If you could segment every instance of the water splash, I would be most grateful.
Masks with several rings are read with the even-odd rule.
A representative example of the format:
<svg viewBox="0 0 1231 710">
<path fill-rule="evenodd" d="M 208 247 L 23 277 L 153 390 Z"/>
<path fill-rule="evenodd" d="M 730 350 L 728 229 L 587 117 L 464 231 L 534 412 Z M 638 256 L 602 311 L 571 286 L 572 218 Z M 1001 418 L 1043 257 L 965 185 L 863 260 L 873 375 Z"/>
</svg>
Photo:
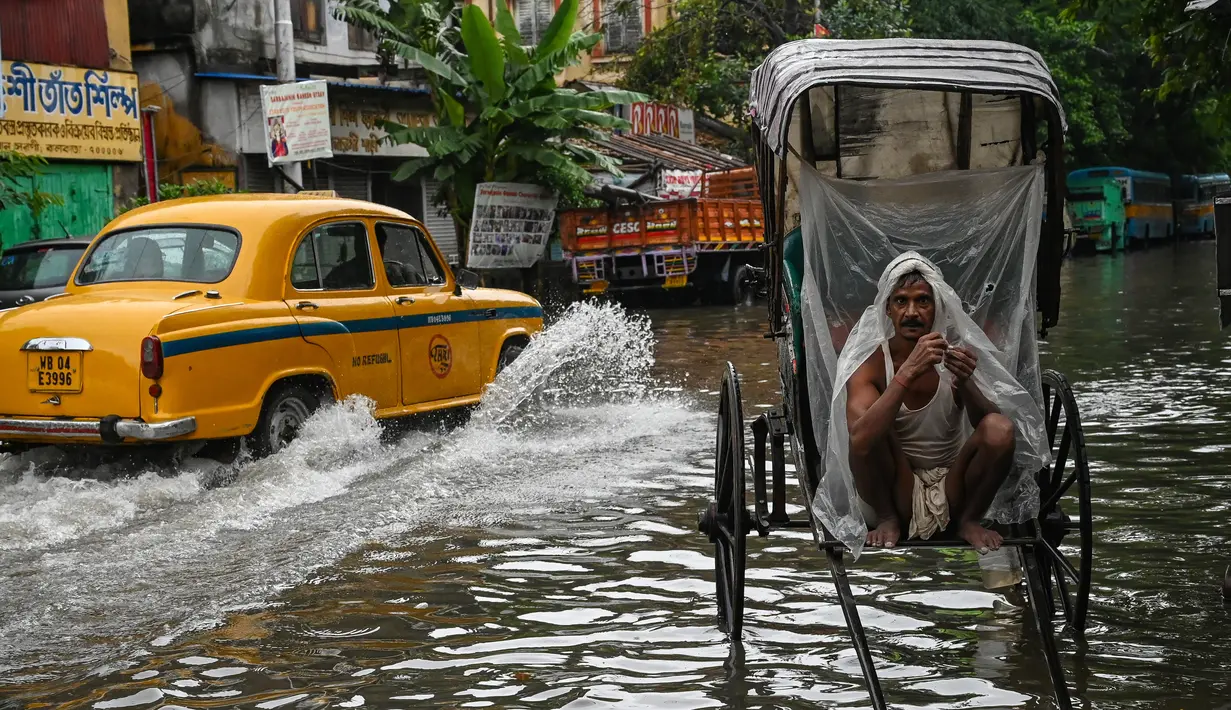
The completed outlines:
<svg viewBox="0 0 1231 710">
<path fill-rule="evenodd" d="M 532 417 L 538 412 L 554 408 L 635 402 L 645 397 L 653 385 L 651 373 L 654 364 L 653 335 L 648 317 L 630 313 L 617 304 L 574 303 L 552 324 L 534 338 L 518 359 L 505 369 L 487 389 L 480 407 L 471 419 L 480 426 L 508 422 L 513 416 Z"/>
</svg>

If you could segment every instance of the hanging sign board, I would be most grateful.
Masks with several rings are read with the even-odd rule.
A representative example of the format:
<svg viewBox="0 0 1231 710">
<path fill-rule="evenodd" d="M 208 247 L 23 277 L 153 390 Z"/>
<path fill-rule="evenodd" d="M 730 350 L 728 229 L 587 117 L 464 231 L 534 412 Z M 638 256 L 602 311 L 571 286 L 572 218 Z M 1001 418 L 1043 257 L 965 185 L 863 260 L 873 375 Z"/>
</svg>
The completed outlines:
<svg viewBox="0 0 1231 710">
<path fill-rule="evenodd" d="M 477 186 L 474 211 L 472 215 L 467 265 L 472 268 L 524 268 L 534 265 L 542 256 L 554 221 L 557 196 L 548 189 L 534 185 L 510 183 L 482 183 Z"/>
<path fill-rule="evenodd" d="M 320 80 L 261 86 L 262 110 L 267 158 L 271 166 L 333 156 L 330 116 L 326 82 Z"/>
</svg>

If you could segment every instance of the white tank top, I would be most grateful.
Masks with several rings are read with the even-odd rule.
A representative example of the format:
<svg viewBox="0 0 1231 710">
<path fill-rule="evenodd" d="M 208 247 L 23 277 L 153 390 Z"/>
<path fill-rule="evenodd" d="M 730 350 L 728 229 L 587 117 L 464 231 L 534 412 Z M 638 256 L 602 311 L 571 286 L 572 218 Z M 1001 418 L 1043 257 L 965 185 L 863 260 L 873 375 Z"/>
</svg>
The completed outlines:
<svg viewBox="0 0 1231 710">
<path fill-rule="evenodd" d="M 961 410 L 957 405 L 952 384 L 952 375 L 946 370 L 942 370 L 936 392 L 930 401 L 920 409 L 912 410 L 903 403 L 895 418 L 894 427 L 901 447 L 912 467 L 916 470 L 952 466 L 964 442 Z M 882 346 L 886 370 L 886 387 L 891 382 L 895 374 L 893 361 L 887 341 Z"/>
</svg>

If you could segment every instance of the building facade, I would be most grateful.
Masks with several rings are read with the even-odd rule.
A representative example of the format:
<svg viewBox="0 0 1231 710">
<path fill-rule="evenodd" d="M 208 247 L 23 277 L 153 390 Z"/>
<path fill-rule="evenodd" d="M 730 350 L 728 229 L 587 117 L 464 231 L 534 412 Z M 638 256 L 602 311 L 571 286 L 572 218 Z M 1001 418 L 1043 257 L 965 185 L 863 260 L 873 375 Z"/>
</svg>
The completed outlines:
<svg viewBox="0 0 1231 710">
<path fill-rule="evenodd" d="M 133 73 L 126 0 L 0 0 L 0 102 L 0 149 L 42 157 L 48 162 L 38 178 L 22 187 L 60 196 L 63 204 L 49 206 L 37 215 L 22 207 L 0 211 L 0 243 L 7 247 L 30 239 L 93 236 L 112 218 L 119 207 L 137 194 L 140 186 L 141 138 L 137 75 Z"/>
<path fill-rule="evenodd" d="M 216 178 L 241 191 L 281 190 L 282 173 L 269 167 L 265 154 L 259 87 L 275 80 L 274 0 L 128 0 L 134 66 L 140 77 L 140 104 L 159 108 L 153 121 L 160 180 L 184 185 L 196 179 Z M 456 241 L 451 220 L 430 203 L 437 186 L 429 181 L 393 182 L 390 176 L 405 158 L 423 154 L 417 146 L 393 146 L 383 141 L 378 119 L 391 119 L 405 124 L 434 120 L 428 91 L 414 68 L 404 66 L 392 77 L 380 66 L 373 37 L 333 16 L 330 0 L 291 0 L 297 76 L 328 81 L 334 157 L 303 164 L 304 189 L 332 189 L 345 196 L 368 199 L 400 208 L 423 220 L 446 254 L 456 257 Z M 668 21 L 667 5 L 646 0 L 616 4 L 616 0 L 583 0 L 578 26 L 603 32 L 604 40 L 581 65 L 570 68 L 563 79 L 593 76 L 610 78 L 621 60 L 636 49 L 645 33 Z M 511 6 L 525 42 L 537 42 L 555 14 L 557 0 L 512 0 Z M 485 13 L 494 17 L 497 0 L 474 0 Z"/>
<path fill-rule="evenodd" d="M 260 85 L 275 82 L 274 0 L 130 0 L 135 65 L 141 78 L 141 103 L 160 108 L 153 121 L 161 181 L 185 185 L 197 179 L 213 178 L 244 191 L 282 191 L 282 174 L 267 164 L 261 115 Z M 423 220 L 449 258 L 457 256 L 452 221 L 429 203 L 437 186 L 429 181 L 394 182 L 391 175 L 406 158 L 425 154 L 416 146 L 394 146 L 383 140 L 380 119 L 414 125 L 434 120 L 428 90 L 409 70 L 404 77 L 390 78 L 381 70 L 372 36 L 333 17 L 324 0 L 291 0 L 298 78 L 328 81 L 333 157 L 303 164 L 304 189 L 333 189 L 342 196 L 375 201 L 402 209 Z"/>
</svg>

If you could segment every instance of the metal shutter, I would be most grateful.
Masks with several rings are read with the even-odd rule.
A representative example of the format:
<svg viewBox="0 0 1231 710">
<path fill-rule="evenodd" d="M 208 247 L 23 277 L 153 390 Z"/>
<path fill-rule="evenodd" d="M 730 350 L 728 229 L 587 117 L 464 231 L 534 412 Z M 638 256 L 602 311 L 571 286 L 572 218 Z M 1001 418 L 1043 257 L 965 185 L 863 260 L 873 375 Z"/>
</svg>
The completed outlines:
<svg viewBox="0 0 1231 710">
<path fill-rule="evenodd" d="M 458 247 L 453 220 L 442 208 L 432 203 L 432 199 L 441 184 L 439 182 L 426 180 L 423 182 L 425 214 L 422 220 L 433 240 L 449 262 L 453 264 L 459 263 Z"/>
<path fill-rule="evenodd" d="M 370 200 L 369 185 L 369 175 L 366 169 L 358 169 L 336 164 L 329 164 L 330 180 L 330 189 L 334 190 L 340 197 L 363 200 Z"/>
<path fill-rule="evenodd" d="M 243 156 L 244 160 L 244 180 L 243 189 L 249 192 L 275 192 L 275 174 L 273 169 L 268 165 L 266 156 L 262 154 L 256 155 L 248 154 Z"/>
</svg>

